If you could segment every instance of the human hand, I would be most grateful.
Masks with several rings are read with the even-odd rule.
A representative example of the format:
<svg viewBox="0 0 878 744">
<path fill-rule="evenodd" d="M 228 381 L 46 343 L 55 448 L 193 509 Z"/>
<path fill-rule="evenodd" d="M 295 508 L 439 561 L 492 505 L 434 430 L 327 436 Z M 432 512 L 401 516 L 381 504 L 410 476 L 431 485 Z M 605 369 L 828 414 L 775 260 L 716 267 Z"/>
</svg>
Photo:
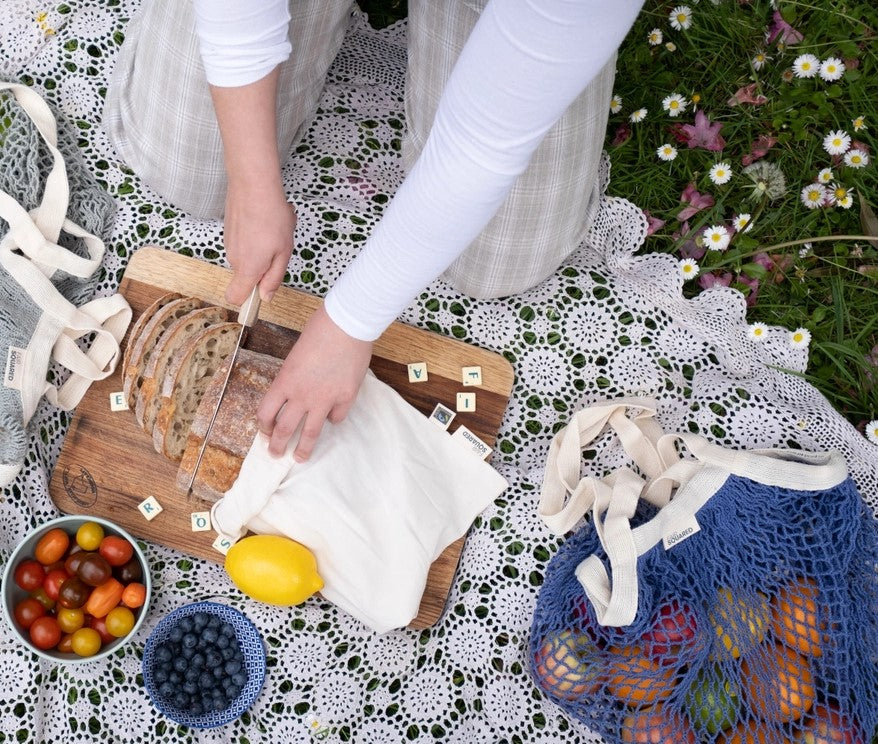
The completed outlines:
<svg viewBox="0 0 878 744">
<path fill-rule="evenodd" d="M 334 323 L 321 305 L 310 318 L 259 406 L 257 413 L 257 423 L 260 430 L 270 437 L 269 452 L 277 457 L 283 454 L 290 439 L 301 423 L 302 429 L 293 457 L 300 463 L 309 459 L 326 419 L 335 424 L 344 419 L 356 397 L 370 362 L 373 342 L 359 340 L 348 335 Z"/>
<path fill-rule="evenodd" d="M 266 190 L 247 188 L 237 188 L 230 183 L 226 204 L 224 239 L 228 259 L 234 273 L 226 291 L 226 299 L 230 304 L 239 306 L 246 300 L 254 286 L 258 284 L 261 300 L 268 302 L 282 282 L 293 250 L 296 213 L 294 205 L 287 202 L 282 191 L 273 189 Z"/>
</svg>

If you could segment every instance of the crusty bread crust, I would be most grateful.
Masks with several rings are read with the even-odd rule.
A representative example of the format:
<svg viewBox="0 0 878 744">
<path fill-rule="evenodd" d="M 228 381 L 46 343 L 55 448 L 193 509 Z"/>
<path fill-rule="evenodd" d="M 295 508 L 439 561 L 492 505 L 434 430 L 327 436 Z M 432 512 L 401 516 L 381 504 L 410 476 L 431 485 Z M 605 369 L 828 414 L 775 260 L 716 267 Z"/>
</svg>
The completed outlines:
<svg viewBox="0 0 878 744">
<path fill-rule="evenodd" d="M 193 494 L 211 502 L 219 500 L 232 485 L 257 432 L 256 412 L 262 399 L 283 364 L 281 359 L 241 348 L 230 377 L 228 386 L 218 411 L 193 488 Z M 189 430 L 186 446 L 178 472 L 177 485 L 180 490 L 187 489 L 204 437 L 217 404 L 227 368 L 228 358 L 217 371 L 207 386 Z"/>
<path fill-rule="evenodd" d="M 153 433 L 153 443 L 156 451 L 177 462 L 182 458 L 190 426 L 206 387 L 226 358 L 233 352 L 241 327 L 238 323 L 221 323 L 207 328 L 191 337 L 176 351 L 163 381 Z"/>
<path fill-rule="evenodd" d="M 146 325 L 152 318 L 156 312 L 166 305 L 175 300 L 181 299 L 183 296 L 175 292 L 170 292 L 161 296 L 143 311 L 132 326 L 128 335 L 128 341 L 125 346 L 122 367 L 123 371 L 128 369 L 132 353 L 138 338 Z"/>
<path fill-rule="evenodd" d="M 134 409 L 139 391 L 143 381 L 143 377 L 158 340 L 167 329 L 177 320 L 193 310 L 203 306 L 199 299 L 191 297 L 178 297 L 153 312 L 142 328 L 135 336 L 133 331 L 129 345 L 131 351 L 123 372 L 123 391 L 130 409 Z M 149 308 L 144 314 L 150 312 Z"/>
<path fill-rule="evenodd" d="M 157 412 L 161 386 L 171 363 L 177 350 L 182 347 L 189 338 L 212 325 L 222 323 L 228 320 L 228 310 L 217 306 L 208 306 L 195 309 L 173 322 L 156 341 L 146 369 L 142 374 L 142 382 L 135 401 L 135 415 L 142 428 L 151 436 Z"/>
</svg>

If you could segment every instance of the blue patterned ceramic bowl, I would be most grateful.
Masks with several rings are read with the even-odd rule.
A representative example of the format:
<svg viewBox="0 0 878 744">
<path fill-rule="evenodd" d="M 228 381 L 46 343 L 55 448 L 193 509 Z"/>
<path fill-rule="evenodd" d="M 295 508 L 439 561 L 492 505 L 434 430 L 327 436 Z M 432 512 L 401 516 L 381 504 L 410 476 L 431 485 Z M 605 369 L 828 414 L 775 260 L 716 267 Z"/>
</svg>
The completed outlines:
<svg viewBox="0 0 878 744">
<path fill-rule="evenodd" d="M 178 608 L 162 619 L 157 625 L 147 640 L 144 651 L 142 669 L 145 686 L 153 703 L 160 712 L 173 721 L 191 728 L 204 729 L 217 727 L 228 723 L 238 718 L 253 704 L 263 687 L 266 671 L 266 659 L 262 639 L 255 625 L 240 611 L 225 605 L 213 602 L 198 602 Z M 169 640 L 171 633 L 179 624 L 181 619 L 201 612 L 208 613 L 231 625 L 234 629 L 237 641 L 240 647 L 247 676 L 247 680 L 237 696 L 223 710 L 203 712 L 197 715 L 177 707 L 170 701 L 164 699 L 159 692 L 159 685 L 154 678 L 157 649 Z"/>
</svg>

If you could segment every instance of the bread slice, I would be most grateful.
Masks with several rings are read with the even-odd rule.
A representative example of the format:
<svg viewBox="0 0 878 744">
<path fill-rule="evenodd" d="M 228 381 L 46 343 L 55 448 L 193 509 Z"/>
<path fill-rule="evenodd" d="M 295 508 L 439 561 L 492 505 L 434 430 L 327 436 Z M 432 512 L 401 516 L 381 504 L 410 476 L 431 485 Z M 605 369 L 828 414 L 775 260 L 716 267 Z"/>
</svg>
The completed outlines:
<svg viewBox="0 0 878 744">
<path fill-rule="evenodd" d="M 169 292 L 161 296 L 157 299 L 142 312 L 130 329 L 128 336 L 128 341 L 125 346 L 123 357 L 122 369 L 125 370 L 129 368 L 132 352 L 138 338 L 146 325 L 159 310 L 174 300 L 181 299 L 183 296 L 175 292 Z"/>
<path fill-rule="evenodd" d="M 282 366 L 282 359 L 244 349 L 240 349 L 228 385 L 217 414 L 193 487 L 193 494 L 205 500 L 213 502 L 219 500 L 236 480 L 242 463 L 257 433 L 256 412 L 263 397 Z M 185 449 L 177 476 L 177 487 L 183 491 L 187 490 L 211 417 L 217 405 L 228 362 L 227 359 L 208 384 L 189 430 Z"/>
<path fill-rule="evenodd" d="M 147 366 L 142 375 L 142 382 L 135 401 L 135 415 L 139 424 L 151 436 L 154 427 L 162 385 L 168 369 L 178 350 L 194 335 L 212 325 L 226 322 L 228 318 L 228 311 L 218 306 L 208 306 L 195 309 L 173 322 L 156 341 Z"/>
<path fill-rule="evenodd" d="M 222 364 L 233 352 L 242 327 L 237 323 L 223 323 L 211 326 L 189 338 L 176 352 L 163 381 L 156 420 L 153 430 L 153 443 L 156 451 L 175 461 L 181 460 L 192 420 L 195 415 L 207 385 Z"/>
<path fill-rule="evenodd" d="M 179 297 L 174 299 L 152 312 L 141 330 L 135 336 L 133 331 L 128 345 L 131 349 L 128 359 L 123 368 L 123 391 L 130 409 L 134 409 L 143 378 L 158 340 L 167 329 L 180 318 L 204 304 L 201 300 L 193 297 Z M 151 313 L 149 308 L 144 314 Z"/>
</svg>

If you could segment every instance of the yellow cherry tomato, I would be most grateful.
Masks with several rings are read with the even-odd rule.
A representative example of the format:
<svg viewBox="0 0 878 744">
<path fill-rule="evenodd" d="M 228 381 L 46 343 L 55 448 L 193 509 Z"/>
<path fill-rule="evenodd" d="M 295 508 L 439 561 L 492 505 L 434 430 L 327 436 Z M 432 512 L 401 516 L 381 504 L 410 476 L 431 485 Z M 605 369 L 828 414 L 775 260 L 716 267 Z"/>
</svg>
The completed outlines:
<svg viewBox="0 0 878 744">
<path fill-rule="evenodd" d="M 134 613 L 128 608 L 120 605 L 109 611 L 106 616 L 105 621 L 107 632 L 116 637 L 121 637 L 127 635 L 132 629 L 135 623 Z"/>
<path fill-rule="evenodd" d="M 79 629 L 73 634 L 71 642 L 72 650 L 78 655 L 84 657 L 91 656 L 97 653 L 101 646 L 101 638 L 99 633 L 92 628 L 84 627 Z"/>
<path fill-rule="evenodd" d="M 104 530 L 102 526 L 95 522 L 90 521 L 82 524 L 78 529 L 76 535 L 76 542 L 84 551 L 97 551 L 104 536 Z"/>
<path fill-rule="evenodd" d="M 58 625 L 64 633 L 73 633 L 83 627 L 84 623 L 84 611 L 80 608 L 67 608 L 59 607 L 57 611 L 57 617 Z"/>
<path fill-rule="evenodd" d="M 254 535 L 240 540 L 229 549 L 225 561 L 225 569 L 237 587 L 255 599 L 275 605 L 298 605 L 323 587 L 323 581 L 317 572 L 316 559 L 307 547 L 286 537 L 271 535 Z"/>
</svg>

